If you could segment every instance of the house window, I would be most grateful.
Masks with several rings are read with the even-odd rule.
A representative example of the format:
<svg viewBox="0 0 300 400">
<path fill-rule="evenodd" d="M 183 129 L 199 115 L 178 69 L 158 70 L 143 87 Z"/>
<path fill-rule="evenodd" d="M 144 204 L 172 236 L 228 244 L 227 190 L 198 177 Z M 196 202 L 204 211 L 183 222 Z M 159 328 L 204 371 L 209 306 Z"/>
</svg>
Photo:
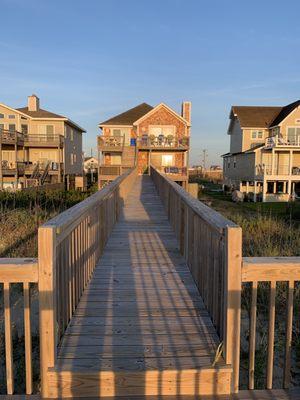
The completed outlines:
<svg viewBox="0 0 300 400">
<path fill-rule="evenodd" d="M 4 129 L 4 124 L 0 124 L 0 131 L 1 133 Z"/>
<path fill-rule="evenodd" d="M 251 132 L 251 138 L 254 139 L 263 139 L 263 131 L 261 130 L 255 130 Z"/>
<path fill-rule="evenodd" d="M 150 124 L 149 129 L 149 134 L 157 137 L 161 135 L 166 136 L 175 134 L 175 126 L 171 125 L 155 125 L 151 126 Z"/>
<path fill-rule="evenodd" d="M 10 132 L 14 132 L 16 129 L 16 125 L 14 124 L 9 124 L 9 130 Z"/>
<path fill-rule="evenodd" d="M 228 158 L 227 163 L 227 167 L 229 170 L 230 166 L 230 158 Z"/>
<path fill-rule="evenodd" d="M 11 119 L 15 119 L 15 115 L 8 115 L 8 118 Z"/>
<path fill-rule="evenodd" d="M 111 165 L 121 165 L 121 155 L 117 154 L 112 154 L 111 157 Z"/>
<path fill-rule="evenodd" d="M 74 132 L 72 128 L 70 131 L 70 140 L 73 141 L 74 139 Z"/>
<path fill-rule="evenodd" d="M 236 168 L 236 157 L 234 157 L 233 160 L 233 168 Z"/>
<path fill-rule="evenodd" d="M 74 163 L 74 154 L 72 153 L 70 153 L 70 162 L 72 166 Z"/>
<path fill-rule="evenodd" d="M 4 119 L 2 118 L 4 118 L 4 114 L 0 113 L 0 118 Z"/>
<path fill-rule="evenodd" d="M 298 143 L 300 139 L 300 127 L 288 127 L 287 130 L 287 140 L 291 143 Z"/>
<path fill-rule="evenodd" d="M 77 156 L 74 152 L 73 157 L 73 162 L 76 163 L 77 161 Z"/>
<path fill-rule="evenodd" d="M 168 166 L 172 166 L 174 165 L 173 162 L 173 155 L 162 155 L 162 166 L 164 167 Z"/>
<path fill-rule="evenodd" d="M 28 133 L 28 125 L 22 124 L 21 126 L 21 130 L 24 135 L 27 135 Z"/>
<path fill-rule="evenodd" d="M 115 136 L 120 137 L 121 135 L 121 129 L 113 129 L 113 136 Z"/>
</svg>

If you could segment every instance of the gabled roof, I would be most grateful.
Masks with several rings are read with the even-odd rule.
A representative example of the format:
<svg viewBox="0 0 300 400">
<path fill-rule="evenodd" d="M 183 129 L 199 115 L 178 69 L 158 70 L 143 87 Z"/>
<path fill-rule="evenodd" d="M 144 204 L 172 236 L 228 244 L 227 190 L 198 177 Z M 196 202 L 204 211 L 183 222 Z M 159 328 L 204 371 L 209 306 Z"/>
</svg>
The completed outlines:
<svg viewBox="0 0 300 400">
<path fill-rule="evenodd" d="M 276 117 L 272 122 L 273 123 L 269 126 L 276 126 L 280 124 L 293 110 L 299 106 L 300 106 L 300 100 L 298 100 L 296 101 L 285 106 L 284 106 Z"/>
<path fill-rule="evenodd" d="M 272 106 L 268 107 L 262 106 L 232 106 L 231 113 L 231 119 L 234 114 L 238 119 L 242 128 L 267 128 L 279 125 L 292 111 L 300 105 L 300 100 L 298 100 L 283 107 L 279 106 Z"/>
<path fill-rule="evenodd" d="M 281 111 L 283 107 L 275 107 L 253 106 L 232 106 L 232 113 L 237 116 L 238 119 L 242 128 L 247 128 L 247 127 L 251 128 L 255 127 L 264 128 L 268 128 Z"/>
<path fill-rule="evenodd" d="M 186 120 L 180 115 L 171 108 L 164 103 L 160 103 L 147 113 L 139 118 L 138 120 L 134 121 L 134 124 L 137 125 L 143 120 L 149 116 L 154 113 L 159 109 L 161 108 L 165 108 L 166 110 L 172 114 L 177 118 L 178 118 L 187 125 L 190 126 L 190 123 Z"/>
<path fill-rule="evenodd" d="M 39 109 L 38 111 L 30 111 L 29 112 L 28 107 L 24 107 L 15 109 L 33 118 L 60 118 L 67 119 L 64 116 L 57 114 L 51 112 L 43 109 Z"/>
<path fill-rule="evenodd" d="M 126 111 L 99 124 L 99 126 L 106 125 L 133 125 L 133 123 L 139 119 L 153 109 L 154 108 L 146 103 L 142 103 L 137 106 Z"/>
<path fill-rule="evenodd" d="M 57 114 L 51 112 L 40 108 L 39 109 L 38 111 L 30 111 L 29 112 L 28 107 L 24 107 L 20 108 L 15 109 L 25 115 L 29 116 L 31 118 L 39 118 L 44 119 L 42 118 L 49 119 L 60 119 L 66 122 L 66 123 L 82 132 L 86 132 L 84 129 L 68 118 L 64 116 Z"/>
</svg>

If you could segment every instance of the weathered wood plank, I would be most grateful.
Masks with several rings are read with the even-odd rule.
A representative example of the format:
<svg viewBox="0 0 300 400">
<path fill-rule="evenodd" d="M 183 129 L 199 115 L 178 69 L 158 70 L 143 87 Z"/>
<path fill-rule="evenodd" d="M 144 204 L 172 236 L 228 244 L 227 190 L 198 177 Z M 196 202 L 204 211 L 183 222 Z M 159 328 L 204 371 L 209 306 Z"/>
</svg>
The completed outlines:
<svg viewBox="0 0 300 400">
<path fill-rule="evenodd" d="M 16 283 L 31 282 L 38 282 L 38 264 L 36 259 L 30 258 L 0 258 L 0 282 Z"/>
</svg>

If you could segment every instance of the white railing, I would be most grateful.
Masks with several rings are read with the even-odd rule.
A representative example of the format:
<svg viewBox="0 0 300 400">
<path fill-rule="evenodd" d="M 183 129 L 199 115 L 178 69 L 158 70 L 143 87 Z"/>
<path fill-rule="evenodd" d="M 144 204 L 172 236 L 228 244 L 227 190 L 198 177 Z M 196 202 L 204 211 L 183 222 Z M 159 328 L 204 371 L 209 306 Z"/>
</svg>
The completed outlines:
<svg viewBox="0 0 300 400">
<path fill-rule="evenodd" d="M 268 147 L 276 147 L 295 146 L 299 146 L 300 148 L 300 136 L 298 135 L 289 136 L 285 135 L 277 135 L 275 136 L 271 136 L 266 138 L 265 145 Z"/>
</svg>

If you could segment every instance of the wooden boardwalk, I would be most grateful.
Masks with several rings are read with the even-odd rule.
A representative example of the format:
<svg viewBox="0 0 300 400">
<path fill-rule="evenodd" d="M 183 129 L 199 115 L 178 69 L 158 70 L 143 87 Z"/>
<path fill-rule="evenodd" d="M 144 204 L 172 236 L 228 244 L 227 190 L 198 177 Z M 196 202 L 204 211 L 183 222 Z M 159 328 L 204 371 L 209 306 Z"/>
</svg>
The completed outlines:
<svg viewBox="0 0 300 400">
<path fill-rule="evenodd" d="M 228 390 L 231 370 L 220 360 L 216 368 L 212 367 L 219 342 L 218 337 L 188 268 L 179 251 L 177 242 L 151 178 L 145 177 L 138 177 L 131 192 L 127 197 L 120 220 L 115 226 L 86 290 L 66 331 L 59 349 L 58 360 L 55 370 L 52 375 L 52 387 L 59 386 L 61 395 L 83 395 L 84 391 L 88 390 L 89 395 L 126 395 L 165 394 L 176 395 L 182 393 L 182 387 L 191 387 L 185 393 L 194 394 L 203 391 L 198 387 L 200 373 L 202 382 L 207 381 L 207 386 L 218 385 L 219 392 Z M 71 389 L 76 386 L 76 392 Z"/>
</svg>

